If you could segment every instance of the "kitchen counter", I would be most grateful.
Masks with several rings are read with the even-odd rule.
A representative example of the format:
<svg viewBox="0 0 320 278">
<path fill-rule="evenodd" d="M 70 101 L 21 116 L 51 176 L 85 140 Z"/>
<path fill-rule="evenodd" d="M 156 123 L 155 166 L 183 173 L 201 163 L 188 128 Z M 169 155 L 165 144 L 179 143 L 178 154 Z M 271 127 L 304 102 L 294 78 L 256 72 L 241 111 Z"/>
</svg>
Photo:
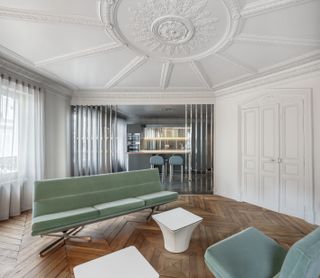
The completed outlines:
<svg viewBox="0 0 320 278">
<path fill-rule="evenodd" d="M 141 151 L 128 152 L 129 155 L 134 154 L 188 154 L 191 152 L 188 150 L 139 150 Z"/>
<path fill-rule="evenodd" d="M 174 150 L 143 150 L 131 152 L 127 152 L 128 156 L 127 155 L 128 163 L 128 168 L 131 172 L 131 170 L 136 170 L 150 168 L 150 159 L 152 155 L 154 155 L 158 154 L 168 158 L 172 155 L 176 154 L 184 157 L 185 155 L 189 156 L 190 155 L 190 151 L 186 150 L 176 149 Z"/>
</svg>

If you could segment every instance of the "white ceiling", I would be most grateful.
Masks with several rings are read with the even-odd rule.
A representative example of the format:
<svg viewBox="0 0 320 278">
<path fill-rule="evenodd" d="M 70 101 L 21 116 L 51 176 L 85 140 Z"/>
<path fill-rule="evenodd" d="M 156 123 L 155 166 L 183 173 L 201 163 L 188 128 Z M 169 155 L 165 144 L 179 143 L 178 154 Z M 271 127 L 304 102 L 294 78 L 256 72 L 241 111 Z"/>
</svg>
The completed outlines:
<svg viewBox="0 0 320 278">
<path fill-rule="evenodd" d="M 272 72 L 276 72 L 287 65 L 309 59 L 320 52 L 320 0 L 145 0 L 27 0 L 0 0 L 0 53 L 19 59 L 71 86 L 75 90 L 134 91 L 212 91 Z"/>
</svg>

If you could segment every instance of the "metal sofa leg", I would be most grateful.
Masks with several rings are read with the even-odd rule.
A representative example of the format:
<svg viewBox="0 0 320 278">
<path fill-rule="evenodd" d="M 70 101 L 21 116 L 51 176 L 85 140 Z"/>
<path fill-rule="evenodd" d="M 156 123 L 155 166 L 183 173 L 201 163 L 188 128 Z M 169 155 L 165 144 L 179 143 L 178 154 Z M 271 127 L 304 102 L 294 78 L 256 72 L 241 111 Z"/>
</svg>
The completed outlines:
<svg viewBox="0 0 320 278">
<path fill-rule="evenodd" d="M 39 254 L 42 258 L 43 257 L 48 253 L 57 249 L 58 248 L 62 247 L 68 239 L 73 238 L 84 239 L 88 241 L 91 241 L 91 237 L 89 236 L 76 236 L 77 233 L 81 231 L 84 227 L 82 226 L 67 230 L 69 231 L 63 231 L 62 234 L 47 234 L 43 236 L 46 236 L 57 237 L 58 239 L 48 245 L 43 249 L 42 249 Z"/>
<path fill-rule="evenodd" d="M 58 248 L 58 247 L 62 247 L 65 243 L 65 240 L 62 234 L 61 237 L 56 240 L 50 244 L 45 247 L 45 248 L 41 250 L 39 254 L 41 256 L 39 257 L 44 257 L 45 255 L 51 251 L 52 251 Z"/>
<path fill-rule="evenodd" d="M 150 220 L 152 215 L 156 209 L 156 206 L 155 206 L 151 208 L 151 212 L 150 213 L 147 217 L 146 219 L 148 223 Z"/>
</svg>

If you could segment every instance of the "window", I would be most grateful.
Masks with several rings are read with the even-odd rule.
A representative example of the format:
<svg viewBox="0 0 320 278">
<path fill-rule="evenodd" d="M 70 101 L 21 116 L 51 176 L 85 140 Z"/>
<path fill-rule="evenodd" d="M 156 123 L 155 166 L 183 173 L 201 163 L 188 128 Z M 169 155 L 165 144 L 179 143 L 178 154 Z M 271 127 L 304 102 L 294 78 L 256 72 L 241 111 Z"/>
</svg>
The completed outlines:
<svg viewBox="0 0 320 278">
<path fill-rule="evenodd" d="M 17 102 L 14 98 L 9 96 L 10 91 L 8 94 L 4 94 L 0 95 L 0 168 L 1 174 L 8 174 L 13 173 L 17 171 L 18 142 L 18 115 Z M 1 90 L 5 89 L 3 85 Z"/>
</svg>

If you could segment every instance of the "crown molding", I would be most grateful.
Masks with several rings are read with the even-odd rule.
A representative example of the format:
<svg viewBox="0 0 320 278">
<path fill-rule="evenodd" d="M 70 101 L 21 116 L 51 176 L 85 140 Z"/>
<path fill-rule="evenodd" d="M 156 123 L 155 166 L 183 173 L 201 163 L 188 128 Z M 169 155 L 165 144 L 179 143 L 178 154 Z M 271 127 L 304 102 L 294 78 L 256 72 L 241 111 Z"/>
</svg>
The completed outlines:
<svg viewBox="0 0 320 278">
<path fill-rule="evenodd" d="M 58 94 L 65 96 L 72 96 L 73 91 L 76 87 L 61 81 L 61 80 L 45 70 L 35 69 L 34 65 L 29 61 L 5 48 L 0 45 L 0 68 L 2 72 L 12 75 L 17 76 L 27 81 L 32 82 L 36 84 L 40 87 L 48 89 Z"/>
<path fill-rule="evenodd" d="M 13 8 L 5 7 L 0 5 L 0 17 L 4 18 L 17 20 L 24 21 L 28 21 L 41 23 L 70 24 L 84 25 L 96 27 L 103 27 L 103 25 L 100 21 L 93 18 L 81 16 L 77 16 L 63 15 L 41 11 L 35 10 L 29 10 Z"/>
<path fill-rule="evenodd" d="M 151 95 L 150 92 L 140 92 L 142 91 L 128 92 L 123 91 L 121 92 L 105 92 L 101 91 L 79 91 L 72 97 L 71 104 L 74 105 L 86 105 L 119 104 L 129 104 L 133 105 L 150 104 L 201 104 L 205 103 L 209 104 L 213 104 L 215 99 L 213 92 L 201 92 L 197 91 L 189 92 L 153 92 Z"/>
<path fill-rule="evenodd" d="M 167 88 L 170 82 L 171 77 L 173 68 L 173 64 L 169 62 L 165 62 L 167 63 L 163 63 L 161 72 L 160 83 L 160 88 L 163 90 Z"/>
<path fill-rule="evenodd" d="M 255 16 L 274 11 L 294 6 L 303 4 L 315 0 L 259 0 L 245 5 L 241 12 L 241 16 L 246 18 Z"/>
<path fill-rule="evenodd" d="M 320 45 L 320 40 L 301 39 L 289 38 L 281 36 L 282 37 L 267 36 L 255 35 L 242 33 L 234 38 L 233 40 L 236 42 L 244 42 L 262 44 L 266 44 L 285 45 L 289 45 L 305 47 L 319 47 Z"/>
<path fill-rule="evenodd" d="M 201 62 L 196 61 L 192 61 L 191 64 L 192 68 L 194 72 L 202 83 L 203 83 L 206 88 L 211 89 L 212 87 L 211 81 L 208 76 L 207 74 L 200 63 Z"/>
<path fill-rule="evenodd" d="M 132 60 L 117 74 L 105 85 L 106 88 L 110 88 L 114 86 L 120 82 L 123 79 L 129 75 L 144 64 L 148 59 L 148 56 L 137 56 Z"/>
<path fill-rule="evenodd" d="M 226 84 L 225 87 L 219 88 L 218 87 L 214 88 L 215 96 L 220 97 L 226 96 L 238 93 L 242 91 L 249 90 L 256 87 L 260 87 L 299 76 L 306 75 L 320 71 L 320 53 L 309 57 L 302 60 L 290 63 L 285 65 L 281 67 L 277 67 L 260 73 L 252 77 L 248 77 L 244 79 L 236 81 L 234 85 Z"/>
<path fill-rule="evenodd" d="M 50 64 L 62 62 L 69 60 L 75 59 L 98 54 L 116 51 L 125 48 L 125 47 L 126 46 L 115 43 L 108 43 L 110 44 L 106 44 L 99 46 L 83 50 L 77 51 L 62 55 L 38 61 L 34 63 L 36 67 L 42 67 Z"/>
<path fill-rule="evenodd" d="M 89 87 L 91 88 L 79 89 L 74 91 L 74 96 L 88 96 L 88 93 L 91 97 L 93 95 L 91 94 L 102 96 L 105 94 L 112 93 L 122 93 L 124 92 L 133 94 L 137 92 L 148 93 L 183 93 L 192 93 L 196 92 L 205 93 L 213 92 L 213 90 L 210 90 L 204 87 L 169 87 L 165 89 L 162 90 L 161 88 L 157 87 L 115 87 L 108 89 L 109 88 L 93 87 Z"/>
</svg>

